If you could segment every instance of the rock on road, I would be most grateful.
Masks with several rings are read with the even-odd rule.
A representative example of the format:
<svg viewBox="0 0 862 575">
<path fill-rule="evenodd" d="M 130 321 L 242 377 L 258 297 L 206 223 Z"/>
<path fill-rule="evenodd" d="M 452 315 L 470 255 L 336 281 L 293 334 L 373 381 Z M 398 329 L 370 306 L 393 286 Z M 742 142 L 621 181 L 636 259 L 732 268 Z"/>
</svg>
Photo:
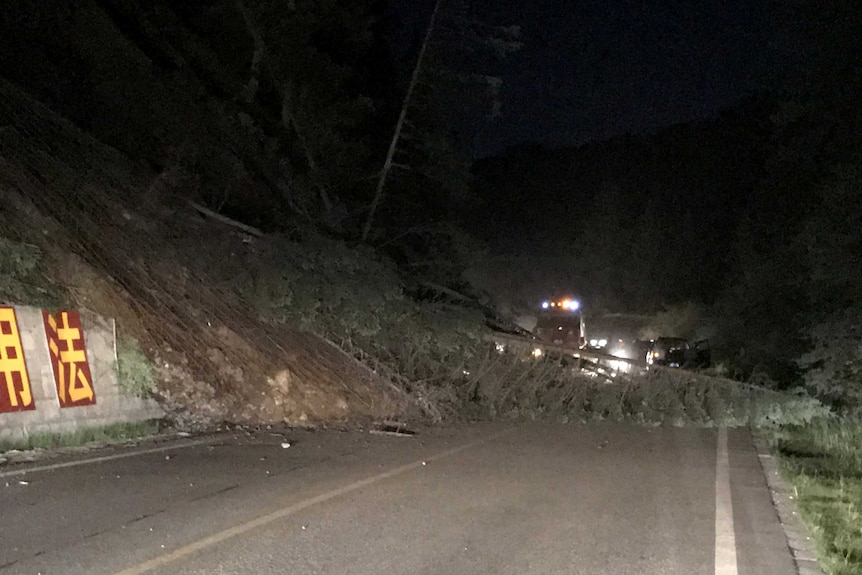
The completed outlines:
<svg viewBox="0 0 862 575">
<path fill-rule="evenodd" d="M 572 425 L 531 423 L 481 425 L 422 429 L 412 438 L 375 435 L 360 431 L 299 431 L 234 433 L 122 449 L 104 449 L 71 458 L 58 457 L 25 465 L 0 467 L 0 575 L 277 574 L 406 574 L 763 575 L 790 575 L 796 570 L 748 432 L 681 428 L 651 428 L 614 424 Z"/>
</svg>

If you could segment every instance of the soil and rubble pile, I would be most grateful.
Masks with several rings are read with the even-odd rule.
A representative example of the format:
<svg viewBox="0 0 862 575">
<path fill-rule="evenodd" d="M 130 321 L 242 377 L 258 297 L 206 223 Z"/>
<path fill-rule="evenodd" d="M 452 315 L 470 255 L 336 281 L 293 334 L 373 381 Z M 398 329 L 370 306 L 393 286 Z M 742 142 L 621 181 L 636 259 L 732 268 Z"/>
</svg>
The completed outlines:
<svg viewBox="0 0 862 575">
<path fill-rule="evenodd" d="M 159 370 L 161 401 L 187 425 L 226 421 L 250 423 L 284 422 L 295 425 L 385 418 L 400 414 L 405 406 L 401 395 L 375 374 L 330 343 L 311 334 L 262 322 L 253 308 L 210 277 L 205 266 L 221 261 L 231 269 L 240 269 L 269 239 L 249 236 L 241 230 L 204 217 L 182 202 L 154 201 L 165 178 L 87 135 L 13 84 L 0 80 L 0 223 L 4 237 L 38 246 L 43 251 L 43 274 L 70 294 L 70 305 L 117 319 L 118 336 L 136 339 Z M 194 243 L 207 264 L 203 266 L 184 245 Z"/>
</svg>

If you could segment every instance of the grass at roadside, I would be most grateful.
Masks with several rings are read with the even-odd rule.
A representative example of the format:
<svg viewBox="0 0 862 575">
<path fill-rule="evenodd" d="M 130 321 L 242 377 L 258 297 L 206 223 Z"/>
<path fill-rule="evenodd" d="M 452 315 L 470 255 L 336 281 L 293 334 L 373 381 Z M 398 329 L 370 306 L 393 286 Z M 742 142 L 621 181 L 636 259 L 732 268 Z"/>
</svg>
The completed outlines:
<svg viewBox="0 0 862 575">
<path fill-rule="evenodd" d="M 21 450 L 36 449 L 50 449 L 64 447 L 82 446 L 93 443 L 109 443 L 151 435 L 159 431 L 160 422 L 156 420 L 147 422 L 129 423 L 118 423 L 100 427 L 81 429 L 64 433 L 37 433 L 19 441 L 12 441 L 0 440 L 0 453 L 15 449 Z"/>
<path fill-rule="evenodd" d="M 775 450 L 781 458 L 783 475 L 793 488 L 800 513 L 814 540 L 821 564 L 830 575 L 862 575 L 862 414 L 852 417 L 818 420 L 808 425 L 784 429 L 774 442 Z"/>
</svg>

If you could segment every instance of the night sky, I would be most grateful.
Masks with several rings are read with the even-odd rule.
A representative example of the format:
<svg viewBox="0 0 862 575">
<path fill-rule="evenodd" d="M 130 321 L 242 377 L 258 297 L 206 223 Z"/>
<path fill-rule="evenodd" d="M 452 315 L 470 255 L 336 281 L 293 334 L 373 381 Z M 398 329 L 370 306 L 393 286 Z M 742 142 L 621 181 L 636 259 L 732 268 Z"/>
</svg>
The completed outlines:
<svg viewBox="0 0 862 575">
<path fill-rule="evenodd" d="M 576 145 L 629 133 L 638 133 L 675 123 L 708 117 L 737 101 L 741 96 L 776 84 L 780 73 L 788 67 L 788 51 L 781 47 L 775 31 L 776 15 L 767 2 L 740 0 L 644 3 L 627 0 L 538 0 L 524 1 L 502 0 L 487 8 L 487 17 L 502 25 L 520 25 L 524 49 L 508 58 L 499 71 L 503 78 L 503 115 L 484 132 L 476 151 L 477 155 L 495 154 L 512 145 L 533 141 L 553 147 Z M 416 0 L 391 0 L 408 25 L 421 30 L 434 3 L 428 0 L 424 15 L 415 10 Z"/>
</svg>

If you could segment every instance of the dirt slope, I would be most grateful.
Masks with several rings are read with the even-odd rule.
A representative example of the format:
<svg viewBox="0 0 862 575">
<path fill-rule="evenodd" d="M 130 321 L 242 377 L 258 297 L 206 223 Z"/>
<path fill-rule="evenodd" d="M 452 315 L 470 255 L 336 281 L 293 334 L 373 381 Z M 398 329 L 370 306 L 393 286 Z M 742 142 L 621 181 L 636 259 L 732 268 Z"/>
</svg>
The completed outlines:
<svg viewBox="0 0 862 575">
<path fill-rule="evenodd" d="M 265 238 L 253 238 L 232 227 L 201 217 L 186 205 L 162 193 L 172 174 L 155 174 L 94 139 L 50 111 L 13 84 L 0 80 L 0 221 L 3 236 L 37 245 L 44 251 L 44 272 L 50 279 L 67 288 L 75 306 L 117 319 L 119 336 L 136 338 L 159 368 L 164 404 L 181 412 L 189 411 L 202 421 L 283 422 L 295 425 L 389 417 L 403 410 L 402 398 L 366 368 L 320 338 L 293 330 L 269 326 L 259 320 L 251 307 L 213 278 L 206 268 L 219 261 L 220 272 L 243 269 L 243 262 L 269 241 Z"/>
</svg>

